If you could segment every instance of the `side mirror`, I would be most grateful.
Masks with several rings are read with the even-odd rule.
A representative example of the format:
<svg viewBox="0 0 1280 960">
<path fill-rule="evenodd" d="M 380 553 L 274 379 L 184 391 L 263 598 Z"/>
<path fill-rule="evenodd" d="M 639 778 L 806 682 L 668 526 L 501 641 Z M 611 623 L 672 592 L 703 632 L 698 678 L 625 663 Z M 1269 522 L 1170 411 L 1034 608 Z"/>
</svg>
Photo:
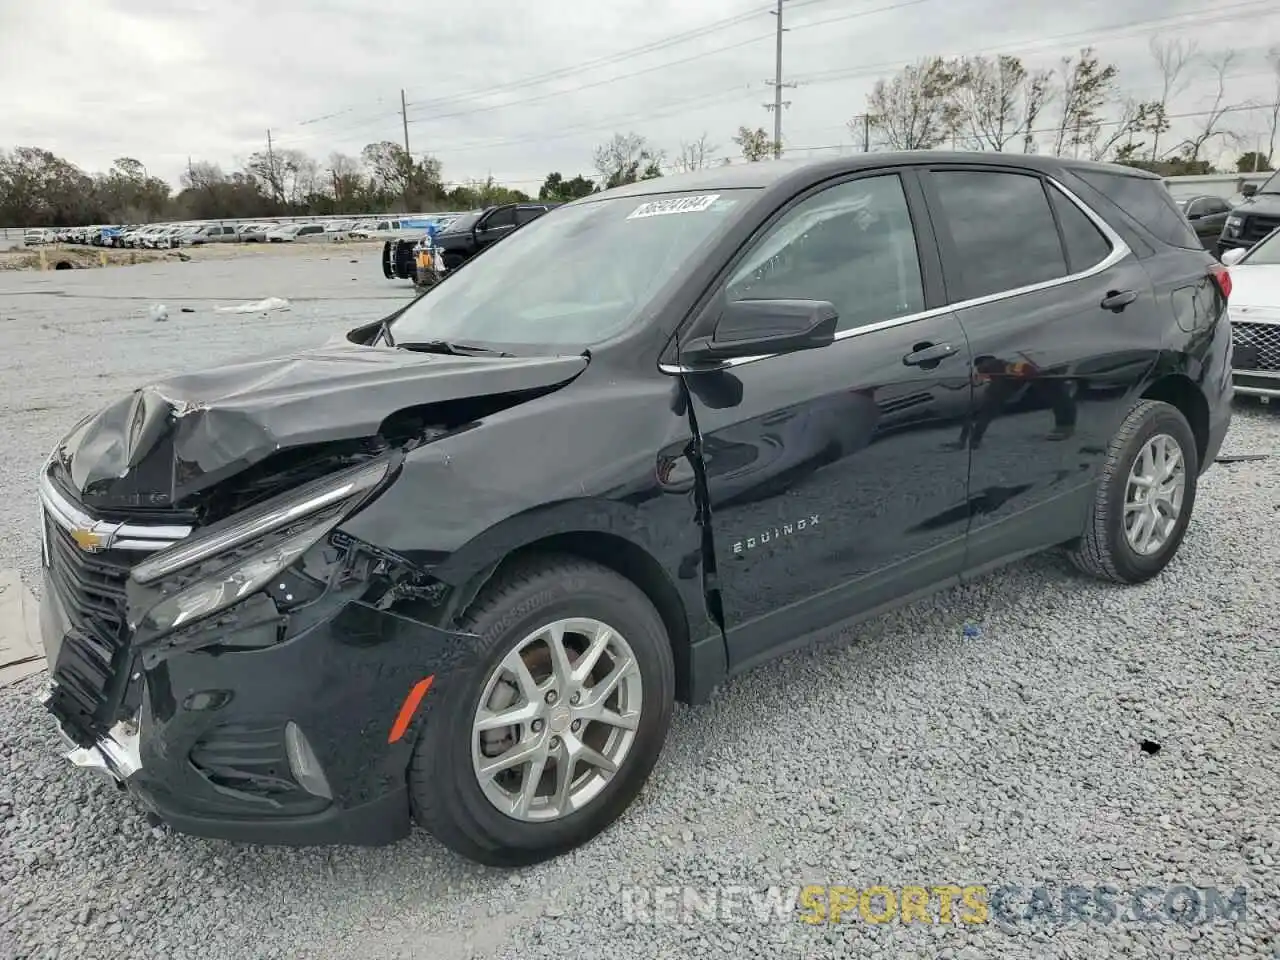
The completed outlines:
<svg viewBox="0 0 1280 960">
<path fill-rule="evenodd" d="M 1244 248 L 1237 247 L 1228 250 L 1223 253 L 1221 257 L 1221 263 L 1226 266 L 1232 266 L 1240 262 L 1244 257 L 1248 251 Z"/>
<path fill-rule="evenodd" d="M 763 300 L 731 300 L 725 307 L 712 335 L 696 339 L 685 345 L 681 353 L 687 361 L 697 363 L 788 352 L 823 347 L 833 342 L 838 319 L 834 305 L 826 301 L 804 300 Z"/>
<path fill-rule="evenodd" d="M 1258 185 L 1253 183 L 1249 183 L 1242 186 L 1241 191 L 1242 195 L 1246 198 L 1251 198 L 1258 192 Z"/>
</svg>

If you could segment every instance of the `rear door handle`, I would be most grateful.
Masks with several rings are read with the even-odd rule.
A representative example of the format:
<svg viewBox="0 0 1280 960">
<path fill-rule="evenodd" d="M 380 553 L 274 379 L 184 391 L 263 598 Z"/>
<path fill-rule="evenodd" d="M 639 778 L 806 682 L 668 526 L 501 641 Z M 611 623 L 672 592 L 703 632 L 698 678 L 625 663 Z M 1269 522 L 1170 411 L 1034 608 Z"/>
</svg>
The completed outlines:
<svg viewBox="0 0 1280 960">
<path fill-rule="evenodd" d="M 1124 291 L 1109 291 L 1100 304 L 1101 308 L 1119 313 L 1126 307 L 1137 300 L 1138 296 L 1137 291 L 1128 290 Z"/>
<path fill-rule="evenodd" d="M 944 359 L 957 353 L 958 349 L 952 343 L 944 343 L 932 344 L 917 344 L 914 350 L 903 357 L 902 361 L 904 365 L 913 366 L 928 366 L 935 365 Z"/>
</svg>

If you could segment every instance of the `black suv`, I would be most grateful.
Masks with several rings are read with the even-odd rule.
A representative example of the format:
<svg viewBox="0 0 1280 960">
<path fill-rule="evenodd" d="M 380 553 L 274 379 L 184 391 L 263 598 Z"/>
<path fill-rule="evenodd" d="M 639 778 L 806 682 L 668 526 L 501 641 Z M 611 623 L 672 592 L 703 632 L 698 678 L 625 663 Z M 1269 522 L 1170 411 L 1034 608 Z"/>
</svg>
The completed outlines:
<svg viewBox="0 0 1280 960">
<path fill-rule="evenodd" d="M 515 229 L 545 214 L 554 204 L 532 203 L 515 203 L 490 207 L 458 216 L 436 235 L 435 248 L 441 261 L 439 271 L 424 254 L 429 253 L 425 238 L 405 238 L 387 241 L 384 245 L 382 260 L 383 274 L 390 279 L 412 279 L 419 288 L 433 286 L 445 271 L 456 269 L 482 250 L 511 234 Z"/>
<path fill-rule="evenodd" d="M 1246 184 L 1242 191 L 1246 199 L 1233 209 L 1227 217 L 1218 242 L 1218 256 L 1233 248 L 1248 248 L 1263 238 L 1280 225 L 1280 172 L 1276 172 L 1258 188 L 1253 184 Z"/>
<path fill-rule="evenodd" d="M 1086 573 L 1130 585 L 1156 576 L 1175 556 L 1192 515 L 1199 475 L 1214 461 L 1230 419 L 1229 275 L 1203 248 L 1159 180 L 1134 169 L 1043 157 L 923 152 L 728 166 L 611 189 L 549 212 L 382 322 L 354 329 L 338 344 L 186 375 L 140 389 L 79 423 L 52 453 L 41 475 L 45 583 L 41 620 L 52 677 L 45 701 L 68 741 L 73 762 L 109 773 L 177 830 L 253 842 L 378 844 L 405 835 L 414 819 L 461 854 L 496 865 L 534 862 L 582 844 L 614 821 L 639 792 L 663 746 L 675 700 L 703 703 L 717 684 L 828 629 L 984 573 L 1033 552 L 1062 546 Z"/>
</svg>

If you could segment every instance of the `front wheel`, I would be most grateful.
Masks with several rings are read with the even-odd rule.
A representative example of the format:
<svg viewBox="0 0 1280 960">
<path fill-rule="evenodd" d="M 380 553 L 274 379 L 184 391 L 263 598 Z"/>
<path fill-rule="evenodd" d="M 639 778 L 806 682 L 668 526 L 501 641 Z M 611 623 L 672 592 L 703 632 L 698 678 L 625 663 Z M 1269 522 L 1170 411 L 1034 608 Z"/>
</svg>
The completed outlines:
<svg viewBox="0 0 1280 960">
<path fill-rule="evenodd" d="M 468 663 L 438 682 L 439 699 L 432 705 L 411 762 L 409 782 L 415 818 L 442 843 L 472 860 L 495 866 L 519 866 L 549 859 L 589 841 L 616 820 L 640 792 L 658 757 L 670 723 L 674 697 L 674 667 L 669 639 L 660 616 L 642 590 L 606 567 L 574 558 L 542 558 L 515 565 L 488 585 L 464 618 L 463 628 L 477 637 Z"/>
<path fill-rule="evenodd" d="M 1182 413 L 1167 403 L 1145 400 L 1134 406 L 1111 442 L 1096 493 L 1088 526 L 1069 556 L 1080 570 L 1102 579 L 1131 584 L 1143 582 L 1159 574 L 1174 557 L 1182 541 L 1194 507 L 1200 462 L 1194 434 Z"/>
</svg>

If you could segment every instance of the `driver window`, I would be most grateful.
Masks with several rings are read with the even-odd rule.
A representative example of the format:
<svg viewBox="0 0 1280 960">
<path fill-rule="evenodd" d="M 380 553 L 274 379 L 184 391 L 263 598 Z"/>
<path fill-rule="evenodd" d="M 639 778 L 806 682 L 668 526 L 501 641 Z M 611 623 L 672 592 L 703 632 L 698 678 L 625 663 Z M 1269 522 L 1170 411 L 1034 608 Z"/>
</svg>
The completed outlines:
<svg viewBox="0 0 1280 960">
<path fill-rule="evenodd" d="M 486 229 L 492 229 L 502 227 L 514 226 L 515 222 L 515 208 L 507 208 L 496 211 L 486 220 L 484 225 Z"/>
<path fill-rule="evenodd" d="M 806 199 L 786 213 L 752 248 L 726 287 L 726 299 L 804 299 L 830 301 L 839 315 L 838 330 L 847 330 L 924 310 L 924 294 L 914 232 L 900 178 L 896 175 L 879 175 L 832 186 Z"/>
</svg>

